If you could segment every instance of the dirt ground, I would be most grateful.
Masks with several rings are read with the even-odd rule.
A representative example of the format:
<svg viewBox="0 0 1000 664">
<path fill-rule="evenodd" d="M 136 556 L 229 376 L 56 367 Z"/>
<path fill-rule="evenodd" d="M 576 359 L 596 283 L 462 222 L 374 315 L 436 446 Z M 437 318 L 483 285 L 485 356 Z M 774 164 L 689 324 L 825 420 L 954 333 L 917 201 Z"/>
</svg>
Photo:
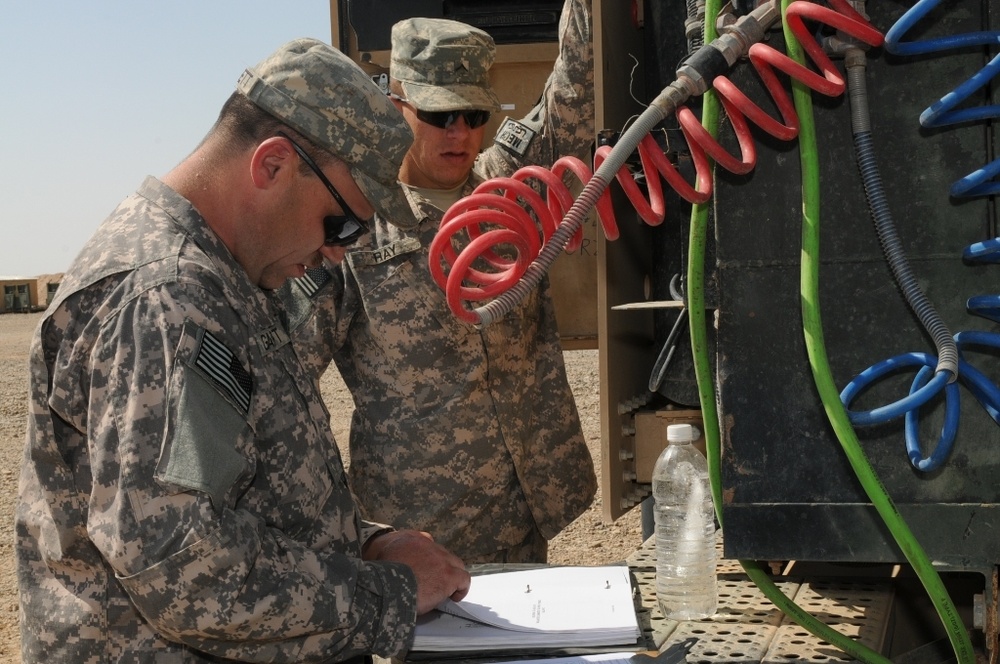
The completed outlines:
<svg viewBox="0 0 1000 664">
<path fill-rule="evenodd" d="M 26 419 L 27 352 L 34 328 L 40 318 L 39 314 L 0 314 L 0 661 L 12 664 L 20 664 L 16 585 L 14 574 L 13 539 L 13 514 Z M 641 526 L 638 511 L 634 510 L 614 523 L 604 523 L 602 517 L 602 498 L 600 491 L 591 508 L 550 543 L 550 562 L 557 564 L 596 565 L 621 561 L 641 545 Z M 569 351 L 565 355 L 569 378 L 583 422 L 583 428 L 599 474 L 601 461 L 600 438 L 599 391 L 597 351 Z M 346 448 L 352 406 L 349 394 L 334 368 L 322 378 L 323 395 L 333 417 L 332 428 L 339 443 Z"/>
</svg>

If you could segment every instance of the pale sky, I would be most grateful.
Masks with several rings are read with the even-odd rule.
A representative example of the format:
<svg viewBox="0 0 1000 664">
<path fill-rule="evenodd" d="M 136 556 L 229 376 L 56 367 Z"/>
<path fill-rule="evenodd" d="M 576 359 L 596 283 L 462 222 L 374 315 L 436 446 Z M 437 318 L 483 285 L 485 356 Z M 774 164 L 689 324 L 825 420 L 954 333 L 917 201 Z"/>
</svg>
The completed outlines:
<svg viewBox="0 0 1000 664">
<path fill-rule="evenodd" d="M 149 175 L 161 176 L 182 160 L 206 134 L 243 70 L 263 59 L 283 43 L 298 37 L 312 37 L 331 43 L 329 0 L 0 0 L 0 182 L 0 276 L 27 276 L 64 271 L 100 222 Z"/>
</svg>

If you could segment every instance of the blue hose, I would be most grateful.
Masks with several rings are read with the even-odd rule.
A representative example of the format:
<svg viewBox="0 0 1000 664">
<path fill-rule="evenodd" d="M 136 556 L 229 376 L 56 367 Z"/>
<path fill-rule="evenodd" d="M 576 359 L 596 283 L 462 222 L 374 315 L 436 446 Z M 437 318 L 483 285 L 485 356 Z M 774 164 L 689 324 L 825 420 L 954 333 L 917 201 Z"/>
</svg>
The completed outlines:
<svg viewBox="0 0 1000 664">
<path fill-rule="evenodd" d="M 963 251 L 963 260 L 972 262 L 985 263 L 985 262 L 996 263 L 1000 262 L 1000 237 L 987 240 L 971 244 Z"/>
<path fill-rule="evenodd" d="M 1000 424 L 1000 388 L 989 378 L 962 359 L 960 363 L 960 374 L 962 382 L 997 424 Z M 971 347 L 982 347 L 1000 349 L 1000 334 L 982 331 L 963 331 L 955 334 L 955 340 L 961 352 Z"/>
<path fill-rule="evenodd" d="M 907 455 L 912 465 L 919 470 L 928 472 L 941 466 L 950 454 L 957 432 L 960 415 L 960 404 L 957 384 L 951 383 L 944 387 L 946 403 L 945 420 L 938 442 L 930 455 L 924 457 L 920 445 L 918 410 L 915 408 L 905 413 L 905 432 Z M 934 371 L 928 365 L 919 370 L 911 386 L 911 395 L 919 392 L 929 380 Z M 941 377 L 939 372 L 934 379 Z"/>
<path fill-rule="evenodd" d="M 1000 44 L 1000 31 L 984 31 L 911 42 L 902 42 L 903 37 L 912 27 L 940 4 L 941 0 L 920 0 L 898 20 L 886 34 L 885 47 L 891 53 L 902 55 L 920 55 L 949 50 Z M 979 106 L 963 109 L 957 108 L 1000 73 L 1000 53 L 981 70 L 926 109 L 920 116 L 920 125 L 929 128 L 1000 117 L 1000 105 Z M 969 174 L 952 185 L 950 193 L 954 197 L 985 196 L 1000 193 L 1000 182 L 992 181 L 1000 172 L 1000 158 Z"/>
<path fill-rule="evenodd" d="M 960 411 L 957 381 L 968 389 L 996 423 L 1000 424 L 1000 387 L 962 358 L 962 348 L 977 347 L 1000 348 L 1000 335 L 986 332 L 960 332 L 952 337 L 917 287 L 908 270 L 885 203 L 871 149 L 871 141 L 867 124 L 855 128 L 855 144 L 869 202 L 883 248 L 896 279 L 908 302 L 934 341 L 939 358 L 921 352 L 904 354 L 876 364 L 862 372 L 841 391 L 841 402 L 848 408 L 858 395 L 883 376 L 911 367 L 919 367 L 907 397 L 894 403 L 867 411 L 847 411 L 851 423 L 857 425 L 880 424 L 904 415 L 907 454 L 914 467 L 922 471 L 935 470 L 947 459 L 957 433 Z M 977 32 L 913 42 L 902 42 L 904 35 L 919 21 L 940 4 L 940 0 L 920 0 L 886 33 L 885 46 L 889 52 L 901 55 L 920 55 L 947 50 L 1000 44 L 1000 31 Z M 956 109 L 1000 72 L 1000 54 L 972 77 L 926 109 L 920 116 L 921 126 L 934 127 L 1000 117 L 1000 105 Z M 924 456 L 919 441 L 919 410 L 943 391 L 945 400 L 945 418 L 939 440 L 929 455 Z M 1000 172 L 999 158 L 954 183 L 950 192 L 953 196 L 985 196 L 1000 192 L 1000 182 L 991 182 Z M 969 245 L 962 256 L 969 262 L 1000 262 L 1000 237 Z M 967 302 L 968 312 L 1000 322 L 1000 294 L 971 297 Z"/>
<path fill-rule="evenodd" d="M 913 410 L 918 409 L 942 391 L 948 384 L 948 375 L 939 372 L 921 388 L 914 392 L 911 387 L 911 393 L 906 397 L 891 404 L 866 411 L 850 411 L 849 406 L 858 395 L 880 378 L 909 367 L 933 367 L 936 363 L 935 357 L 925 353 L 907 353 L 879 362 L 864 370 L 857 376 L 841 391 L 840 396 L 842 402 L 848 410 L 849 420 L 856 426 L 867 426 L 884 423 L 903 416 Z"/>
</svg>

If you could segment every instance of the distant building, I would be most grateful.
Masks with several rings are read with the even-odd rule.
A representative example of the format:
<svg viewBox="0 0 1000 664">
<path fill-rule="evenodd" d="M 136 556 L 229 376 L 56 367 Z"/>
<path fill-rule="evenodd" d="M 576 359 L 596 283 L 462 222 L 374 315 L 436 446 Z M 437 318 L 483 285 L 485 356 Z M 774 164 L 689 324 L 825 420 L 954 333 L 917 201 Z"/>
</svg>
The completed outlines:
<svg viewBox="0 0 1000 664">
<path fill-rule="evenodd" d="M 0 313 L 31 312 L 44 310 L 51 301 L 62 279 L 62 273 L 42 275 L 35 277 L 22 277 L 0 276 Z"/>
</svg>

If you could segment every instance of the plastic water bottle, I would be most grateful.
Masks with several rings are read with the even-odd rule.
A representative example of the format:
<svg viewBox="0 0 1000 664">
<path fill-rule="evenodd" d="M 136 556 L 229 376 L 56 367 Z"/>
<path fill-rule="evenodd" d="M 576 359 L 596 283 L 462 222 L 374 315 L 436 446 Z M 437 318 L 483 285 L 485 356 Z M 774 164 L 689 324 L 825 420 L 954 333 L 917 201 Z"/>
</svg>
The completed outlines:
<svg viewBox="0 0 1000 664">
<path fill-rule="evenodd" d="M 664 616 L 677 621 L 709 617 L 715 613 L 718 601 L 715 546 L 716 538 L 715 516 L 706 458 L 692 443 L 701 433 L 689 424 L 673 424 L 667 428 L 668 445 L 658 458 L 653 471 L 652 482 L 654 502 L 655 538 L 657 564 L 656 583 L 657 600 Z"/>
</svg>

